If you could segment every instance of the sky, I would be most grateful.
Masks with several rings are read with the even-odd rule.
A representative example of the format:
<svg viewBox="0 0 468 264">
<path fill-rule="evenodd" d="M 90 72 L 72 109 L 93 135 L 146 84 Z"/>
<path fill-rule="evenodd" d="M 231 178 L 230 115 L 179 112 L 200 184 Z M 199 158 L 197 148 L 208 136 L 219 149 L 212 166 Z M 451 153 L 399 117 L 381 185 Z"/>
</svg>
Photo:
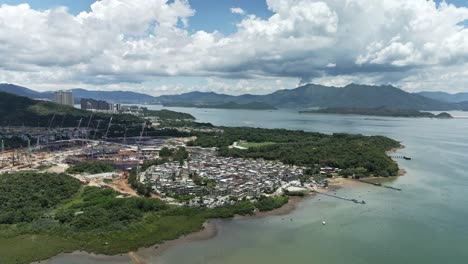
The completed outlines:
<svg viewBox="0 0 468 264">
<path fill-rule="evenodd" d="M 81 87 L 93 90 L 128 90 L 156 95 L 175 94 L 197 90 L 233 94 L 266 94 L 281 89 L 290 89 L 308 83 L 342 87 L 350 83 L 378 85 L 393 85 L 410 92 L 423 91 L 468 92 L 468 0 L 242 0 L 0 0 L 0 82 L 13 83 L 41 91 Z"/>
</svg>

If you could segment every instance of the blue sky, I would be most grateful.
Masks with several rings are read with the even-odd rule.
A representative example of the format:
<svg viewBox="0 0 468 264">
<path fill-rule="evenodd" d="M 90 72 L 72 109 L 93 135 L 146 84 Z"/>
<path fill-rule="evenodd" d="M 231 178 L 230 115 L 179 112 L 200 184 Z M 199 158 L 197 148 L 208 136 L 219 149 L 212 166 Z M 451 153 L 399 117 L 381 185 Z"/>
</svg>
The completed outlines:
<svg viewBox="0 0 468 264">
<path fill-rule="evenodd" d="M 231 13 L 230 8 L 235 7 L 239 7 L 246 11 L 249 14 L 255 14 L 256 16 L 265 18 L 271 16 L 272 12 L 268 10 L 265 0 L 190 0 L 189 2 L 192 8 L 196 10 L 196 14 L 190 20 L 189 26 L 191 31 L 201 30 L 210 31 L 219 31 L 225 34 L 231 33 L 235 31 L 235 25 L 239 20 L 241 16 Z M 67 6 L 72 14 L 77 14 L 83 11 L 90 11 L 90 5 L 96 1 L 94 0 L 2 0 L 0 3 L 3 3 L 15 5 L 22 3 L 28 3 L 33 9 L 47 9 L 59 6 Z"/>
<path fill-rule="evenodd" d="M 186 92 L 194 90 L 211 91 L 233 94 L 265 94 L 280 89 L 293 88 L 302 83 L 315 83 L 342 87 L 352 82 L 377 85 L 392 84 L 408 91 L 441 90 L 452 92 L 467 91 L 468 78 L 468 0 L 445 0 L 457 7 L 441 9 L 424 0 L 267 0 L 188 0 L 171 0 L 167 3 L 162 0 L 122 0 L 102 1 L 98 9 L 91 12 L 90 6 L 95 0 L 1 0 L 0 14 L 0 82 L 14 83 L 39 90 L 48 90 L 81 87 L 89 89 L 128 90 L 144 92 L 156 95 Z M 53 8 L 64 5 L 69 11 Z M 90 12 L 85 16 L 77 16 L 82 11 Z M 30 8 L 17 5 L 22 3 L 28 3 Z M 231 8 L 241 8 L 236 13 Z"/>
<path fill-rule="evenodd" d="M 230 12 L 230 7 L 240 7 L 249 14 L 254 14 L 259 17 L 265 18 L 271 16 L 272 12 L 268 9 L 265 0 L 189 0 L 190 5 L 196 10 L 196 14 L 190 20 L 189 26 L 191 31 L 201 30 L 210 31 L 219 31 L 225 34 L 231 33 L 235 31 L 235 24 L 239 21 L 240 17 Z M 67 6 L 72 14 L 77 14 L 82 11 L 90 11 L 90 5 L 96 0 L 2 0 L 1 3 L 12 4 L 28 3 L 33 9 L 47 9 L 59 6 Z M 446 2 L 459 6 L 468 6 L 468 0 L 446 0 Z M 441 2 L 444 0 L 436 0 L 436 2 Z"/>
</svg>

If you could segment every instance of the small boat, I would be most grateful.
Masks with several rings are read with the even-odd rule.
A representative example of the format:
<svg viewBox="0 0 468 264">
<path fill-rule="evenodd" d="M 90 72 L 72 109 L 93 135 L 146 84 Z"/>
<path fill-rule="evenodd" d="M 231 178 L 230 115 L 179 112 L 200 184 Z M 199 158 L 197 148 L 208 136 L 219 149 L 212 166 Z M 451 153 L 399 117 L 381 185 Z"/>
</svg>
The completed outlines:
<svg viewBox="0 0 468 264">
<path fill-rule="evenodd" d="M 324 221 L 322 221 L 322 225 L 326 225 L 326 222 Z"/>
</svg>

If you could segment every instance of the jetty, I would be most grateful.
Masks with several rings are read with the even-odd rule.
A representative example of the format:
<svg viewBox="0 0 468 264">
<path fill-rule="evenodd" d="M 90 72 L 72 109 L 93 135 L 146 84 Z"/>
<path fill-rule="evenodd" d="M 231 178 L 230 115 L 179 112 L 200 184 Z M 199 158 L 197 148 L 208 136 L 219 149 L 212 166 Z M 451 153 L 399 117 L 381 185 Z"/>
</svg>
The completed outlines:
<svg viewBox="0 0 468 264">
<path fill-rule="evenodd" d="M 407 156 L 399 155 L 389 155 L 390 158 L 397 159 L 412 160 L 412 158 Z"/>
<path fill-rule="evenodd" d="M 384 185 L 380 183 L 377 183 L 364 180 L 360 179 L 356 179 L 356 181 L 358 181 L 364 183 L 373 185 L 378 187 L 382 187 L 394 190 L 401 191 L 402 191 L 402 189 L 390 186 Z"/>
<path fill-rule="evenodd" d="M 353 202 L 359 204 L 366 204 L 365 200 L 359 201 L 356 199 L 349 198 L 336 195 L 327 193 L 321 192 L 314 190 L 315 193 L 331 197 L 347 201 Z"/>
</svg>

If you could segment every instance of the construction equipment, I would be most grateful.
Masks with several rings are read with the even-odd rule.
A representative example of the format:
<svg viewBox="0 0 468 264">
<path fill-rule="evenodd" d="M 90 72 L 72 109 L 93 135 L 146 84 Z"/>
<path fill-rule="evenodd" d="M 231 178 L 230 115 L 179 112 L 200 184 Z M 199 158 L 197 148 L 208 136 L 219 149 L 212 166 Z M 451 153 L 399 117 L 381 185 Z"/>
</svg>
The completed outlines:
<svg viewBox="0 0 468 264">
<path fill-rule="evenodd" d="M 109 122 L 108 125 L 104 138 L 104 140 L 107 140 L 108 133 L 110 128 L 112 124 L 112 118 L 114 117 L 111 117 Z"/>
</svg>

